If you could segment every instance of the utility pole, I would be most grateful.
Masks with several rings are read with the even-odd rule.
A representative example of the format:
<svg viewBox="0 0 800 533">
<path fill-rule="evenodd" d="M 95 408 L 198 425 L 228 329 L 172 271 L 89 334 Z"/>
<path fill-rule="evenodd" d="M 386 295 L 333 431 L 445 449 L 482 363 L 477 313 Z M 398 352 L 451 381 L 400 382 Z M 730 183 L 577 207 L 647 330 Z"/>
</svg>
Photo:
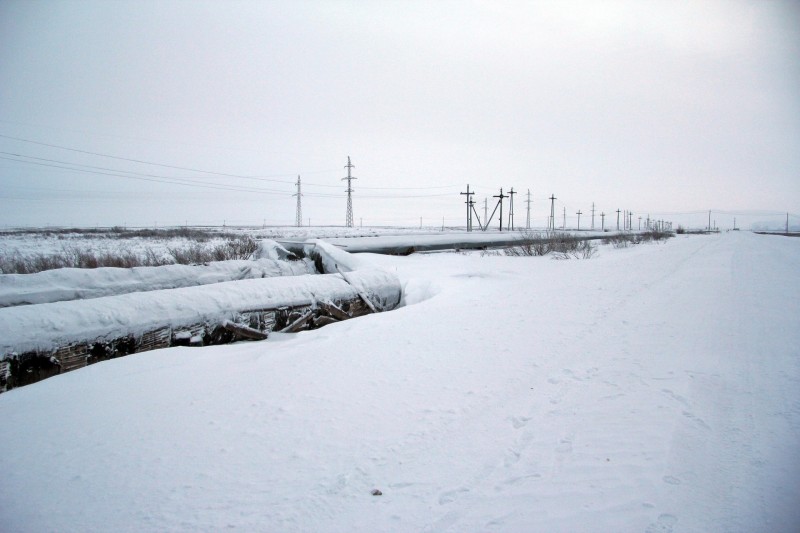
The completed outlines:
<svg viewBox="0 0 800 533">
<path fill-rule="evenodd" d="M 604 221 L 605 213 L 603 212 L 601 212 L 601 223 L 602 225 L 601 230 L 604 231 Z"/>
<path fill-rule="evenodd" d="M 591 221 L 591 229 L 594 230 L 595 228 L 595 204 L 594 202 L 592 203 L 591 216 L 592 216 Z"/>
<path fill-rule="evenodd" d="M 711 210 L 709 210 L 708 215 L 708 231 L 711 231 Z"/>
<path fill-rule="evenodd" d="M 297 188 L 297 192 L 293 196 L 297 196 L 296 215 L 296 227 L 302 227 L 302 212 L 301 199 L 302 195 L 301 190 L 301 179 L 299 175 L 296 184 Z"/>
<path fill-rule="evenodd" d="M 526 200 L 527 206 L 527 207 L 526 230 L 531 228 L 530 222 L 531 206 L 531 201 L 530 197 L 531 197 L 530 189 L 528 189 L 527 194 L 527 202 Z"/>
<path fill-rule="evenodd" d="M 467 222 L 466 220 L 467 227 L 467 231 L 470 232 L 472 231 L 472 218 L 470 209 L 472 204 L 471 197 L 475 193 L 470 191 L 468 183 L 466 192 L 461 192 L 460 195 L 466 195 L 467 213 Z"/>
<path fill-rule="evenodd" d="M 484 202 L 484 232 L 488 227 L 488 198 L 485 197 Z"/>
<path fill-rule="evenodd" d="M 474 206 L 475 202 L 474 201 L 470 201 L 470 206 L 475 216 L 482 231 L 486 231 L 486 228 L 482 223 L 477 211 Z"/>
<path fill-rule="evenodd" d="M 628 214 L 628 228 L 631 232 L 632 230 L 632 215 L 633 213 L 629 211 Z"/>
<path fill-rule="evenodd" d="M 509 196 L 507 196 L 503 194 L 503 190 L 501 187 L 499 195 L 495 195 L 492 197 L 499 198 L 498 202 L 500 209 L 500 214 L 499 221 L 500 225 L 499 227 L 499 231 L 502 232 L 502 225 L 503 215 L 502 211 L 503 203 L 503 199 Z"/>
<path fill-rule="evenodd" d="M 640 216 L 638 216 L 638 230 L 641 231 L 641 223 L 642 217 Z"/>
<path fill-rule="evenodd" d="M 353 217 L 352 198 L 351 194 L 353 190 L 351 186 L 351 180 L 358 179 L 351 175 L 351 170 L 354 166 L 351 162 L 349 155 L 348 160 L 346 167 L 348 171 L 348 174 L 346 178 L 342 178 L 342 181 L 347 180 L 347 204 L 346 223 L 346 227 L 353 227 Z"/>
<path fill-rule="evenodd" d="M 514 215 L 513 198 L 516 193 L 512 187 L 510 190 L 509 199 L 510 197 L 509 212 L 509 216 L 508 227 L 512 232 L 514 229 Z"/>
<path fill-rule="evenodd" d="M 553 232 L 555 228 L 554 217 L 554 200 L 557 199 L 554 195 L 555 194 L 551 194 L 550 201 L 551 199 L 551 211 L 549 225 L 549 229 L 553 230 Z"/>
<path fill-rule="evenodd" d="M 619 224 L 620 212 L 622 212 L 618 209 L 616 212 L 617 214 L 617 221 L 616 228 L 618 232 L 619 230 Z"/>
<path fill-rule="evenodd" d="M 576 214 L 578 215 L 577 224 L 577 230 L 580 231 L 580 216 L 582 213 L 580 209 Z"/>
<path fill-rule="evenodd" d="M 566 228 L 566 208 L 564 205 L 563 210 L 563 217 L 562 226 L 562 230 L 565 230 Z"/>
</svg>

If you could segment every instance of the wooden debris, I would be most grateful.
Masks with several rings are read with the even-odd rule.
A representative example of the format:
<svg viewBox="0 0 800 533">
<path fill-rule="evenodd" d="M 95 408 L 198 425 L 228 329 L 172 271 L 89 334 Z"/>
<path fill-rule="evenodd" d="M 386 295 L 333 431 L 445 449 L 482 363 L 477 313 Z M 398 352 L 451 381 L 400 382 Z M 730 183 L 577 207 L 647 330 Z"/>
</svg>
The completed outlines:
<svg viewBox="0 0 800 533">
<path fill-rule="evenodd" d="M 314 310 L 307 312 L 303 315 L 298 318 L 293 322 L 281 330 L 279 331 L 282 333 L 293 333 L 298 331 L 310 321 L 314 315 Z"/>
<path fill-rule="evenodd" d="M 268 338 L 268 333 L 239 324 L 233 323 L 227 320 L 222 323 L 222 327 L 238 336 L 249 339 L 256 340 L 264 340 Z"/>
<path fill-rule="evenodd" d="M 326 302 L 318 302 L 317 305 L 320 309 L 332 317 L 338 320 L 346 320 L 353 317 L 347 313 L 339 307 L 332 303 Z"/>
<path fill-rule="evenodd" d="M 333 323 L 340 322 L 335 318 L 327 315 L 317 316 L 313 322 L 314 328 L 319 328 Z"/>
</svg>

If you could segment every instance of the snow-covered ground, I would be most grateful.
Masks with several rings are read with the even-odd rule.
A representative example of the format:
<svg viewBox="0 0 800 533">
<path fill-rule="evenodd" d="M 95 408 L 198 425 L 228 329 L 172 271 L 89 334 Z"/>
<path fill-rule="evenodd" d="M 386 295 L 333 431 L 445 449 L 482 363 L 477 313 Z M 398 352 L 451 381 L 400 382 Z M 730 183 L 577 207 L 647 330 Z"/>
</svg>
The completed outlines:
<svg viewBox="0 0 800 533">
<path fill-rule="evenodd" d="M 77 230 L 73 232 L 53 232 L 46 228 L 37 231 L 21 232 L 10 231 L 0 233 L 0 255 L 10 256 L 17 255 L 24 257 L 40 254 L 46 255 L 61 254 L 77 249 L 89 251 L 99 254 L 107 253 L 116 254 L 134 253 L 139 256 L 144 256 L 149 253 L 157 257 L 169 258 L 171 249 L 184 249 L 195 243 L 185 237 L 149 237 L 129 236 L 137 230 L 119 233 L 114 232 L 94 234 Z M 223 228 L 186 228 L 190 231 L 196 230 L 208 239 L 204 244 L 209 247 L 220 244 L 225 240 L 221 235 L 249 235 L 255 239 L 290 240 L 303 241 L 310 238 L 355 238 L 420 234 L 418 235 L 442 234 L 442 232 L 425 229 L 384 227 L 380 228 L 350 228 L 330 226 L 295 227 L 280 227 L 252 228 L 227 227 Z M 163 228 L 159 231 L 179 230 L 182 228 Z"/>
<path fill-rule="evenodd" d="M 177 348 L 141 353 L 87 367 L 0 395 L 0 529 L 11 531 L 478 531 L 797 531 L 800 527 L 800 327 L 799 239 L 735 233 L 678 238 L 619 250 L 606 246 L 590 261 L 442 253 L 394 257 L 371 255 L 358 258 L 397 273 L 405 288 L 406 307 L 293 335 L 274 335 L 267 341 L 203 348 Z"/>
</svg>

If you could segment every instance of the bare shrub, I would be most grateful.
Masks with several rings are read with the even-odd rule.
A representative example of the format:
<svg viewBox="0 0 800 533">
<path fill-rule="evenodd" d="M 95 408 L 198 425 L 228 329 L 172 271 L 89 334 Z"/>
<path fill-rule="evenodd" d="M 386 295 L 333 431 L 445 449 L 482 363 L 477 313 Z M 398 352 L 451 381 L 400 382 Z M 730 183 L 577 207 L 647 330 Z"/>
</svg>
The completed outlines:
<svg viewBox="0 0 800 533">
<path fill-rule="evenodd" d="M 544 256 L 552 250 L 550 244 L 553 239 L 553 234 L 549 232 L 539 233 L 531 231 L 522 232 L 518 244 L 505 250 L 505 254 L 509 256 Z"/>
<path fill-rule="evenodd" d="M 214 260 L 211 253 L 201 243 L 194 243 L 187 247 L 168 248 L 168 252 L 172 257 L 174 263 L 183 265 L 198 264 L 202 264 Z"/>
<path fill-rule="evenodd" d="M 590 240 L 580 240 L 576 238 L 572 238 L 574 239 L 561 244 L 559 249 L 553 251 L 553 258 L 561 260 L 566 259 L 588 259 L 594 256 L 596 252 L 596 247 Z"/>
<path fill-rule="evenodd" d="M 615 248 L 626 248 L 633 244 L 638 244 L 639 241 L 635 234 L 616 234 L 603 239 L 603 244 L 611 244 Z"/>
<path fill-rule="evenodd" d="M 659 241 L 666 240 L 674 236 L 673 232 L 667 231 L 652 230 L 641 234 L 642 240 L 649 241 Z"/>
<path fill-rule="evenodd" d="M 590 241 L 567 234 L 553 232 L 537 233 L 528 231 L 523 233 L 519 243 L 505 251 L 506 255 L 513 256 L 543 256 L 551 253 L 557 259 L 582 258 L 591 258 L 597 249 Z"/>
<path fill-rule="evenodd" d="M 0 273 L 7 274 L 29 274 L 62 268 L 83 268 L 88 269 L 105 267 L 130 268 L 140 266 L 159 266 L 173 262 L 160 257 L 150 248 L 145 249 L 144 255 L 140 256 L 131 251 L 97 253 L 86 249 L 65 245 L 59 254 L 36 254 L 24 256 L 18 252 L 4 256 L 0 256 Z"/>
<path fill-rule="evenodd" d="M 258 250 L 258 242 L 248 235 L 243 236 L 239 236 L 227 242 L 228 254 L 228 259 L 250 260 Z"/>
<path fill-rule="evenodd" d="M 210 247 L 205 246 L 200 243 L 196 243 L 184 248 L 170 248 L 169 252 L 176 264 L 202 264 L 214 261 L 237 260 L 247 260 L 253 257 L 258 248 L 258 242 L 248 236 L 237 236 L 237 237 Z"/>
</svg>

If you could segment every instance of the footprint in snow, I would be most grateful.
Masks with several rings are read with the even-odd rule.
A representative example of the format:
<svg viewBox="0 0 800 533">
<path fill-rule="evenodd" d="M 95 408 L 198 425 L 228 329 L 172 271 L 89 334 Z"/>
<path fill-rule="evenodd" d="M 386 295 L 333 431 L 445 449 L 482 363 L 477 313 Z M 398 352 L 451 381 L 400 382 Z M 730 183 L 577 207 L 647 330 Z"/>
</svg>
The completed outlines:
<svg viewBox="0 0 800 533">
<path fill-rule="evenodd" d="M 655 522 L 650 524 L 644 533 L 671 533 L 678 520 L 676 516 L 664 513 L 666 514 L 661 514 Z"/>
<path fill-rule="evenodd" d="M 511 421 L 514 428 L 517 429 L 524 427 L 529 421 L 531 417 L 512 417 Z"/>
</svg>

